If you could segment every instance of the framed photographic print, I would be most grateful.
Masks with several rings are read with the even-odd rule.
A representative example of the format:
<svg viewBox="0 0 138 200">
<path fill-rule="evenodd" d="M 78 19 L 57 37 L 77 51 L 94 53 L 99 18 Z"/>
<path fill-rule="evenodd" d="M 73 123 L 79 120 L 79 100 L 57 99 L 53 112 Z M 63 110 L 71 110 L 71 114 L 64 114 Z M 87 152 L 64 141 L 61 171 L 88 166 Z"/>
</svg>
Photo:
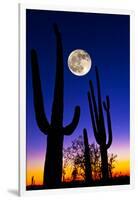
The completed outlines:
<svg viewBox="0 0 138 200">
<path fill-rule="evenodd" d="M 20 5 L 20 110 L 20 165 L 19 176 L 20 194 L 43 192 L 54 189 L 76 188 L 89 187 L 92 192 L 94 188 L 101 188 L 111 186 L 114 188 L 116 186 L 130 187 L 132 174 L 131 168 L 132 164 L 131 159 L 131 136 L 132 128 L 131 123 L 132 102 L 129 96 L 133 95 L 133 82 L 130 77 L 134 75 L 132 63 L 131 41 L 132 12 L 128 11 L 100 10 L 85 8 L 59 7 L 32 5 Z"/>
</svg>

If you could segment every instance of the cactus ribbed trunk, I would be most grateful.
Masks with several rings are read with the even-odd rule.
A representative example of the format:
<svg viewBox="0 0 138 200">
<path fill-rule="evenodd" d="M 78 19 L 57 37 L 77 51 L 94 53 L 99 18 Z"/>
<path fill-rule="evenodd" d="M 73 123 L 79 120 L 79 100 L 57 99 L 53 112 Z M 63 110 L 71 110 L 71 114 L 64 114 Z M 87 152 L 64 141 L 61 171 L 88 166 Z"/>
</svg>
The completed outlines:
<svg viewBox="0 0 138 200">
<path fill-rule="evenodd" d="M 87 131 L 86 129 L 83 130 L 84 144 L 84 152 L 85 166 L 85 179 L 86 183 L 90 183 L 92 180 L 92 172 L 91 167 L 90 156 L 90 152 L 88 140 Z"/>
<path fill-rule="evenodd" d="M 45 162 L 44 167 L 43 184 L 43 185 L 47 185 L 49 188 L 58 186 L 60 183 L 62 175 L 62 158 L 63 140 L 63 135 L 61 134 L 55 134 L 54 137 L 54 141 L 53 139 L 53 135 L 51 134 L 50 133 L 47 137 L 47 146 Z"/>
<path fill-rule="evenodd" d="M 101 158 L 101 165 L 102 177 L 104 181 L 107 181 L 109 177 L 108 166 L 108 161 L 107 150 L 105 146 L 101 147 L 103 146 L 100 146 Z"/>
</svg>

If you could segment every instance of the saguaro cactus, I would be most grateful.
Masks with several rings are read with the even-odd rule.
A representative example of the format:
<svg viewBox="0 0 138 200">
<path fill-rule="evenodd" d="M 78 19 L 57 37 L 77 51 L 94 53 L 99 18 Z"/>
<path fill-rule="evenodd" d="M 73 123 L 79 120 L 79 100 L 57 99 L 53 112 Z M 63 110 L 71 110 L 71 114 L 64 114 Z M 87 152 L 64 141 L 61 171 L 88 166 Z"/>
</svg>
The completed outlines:
<svg viewBox="0 0 138 200">
<path fill-rule="evenodd" d="M 51 120 L 51 124 L 48 120 L 45 113 L 44 107 L 44 103 L 41 86 L 41 82 L 39 73 L 39 69 L 37 55 L 36 51 L 33 48 L 31 52 L 32 71 L 33 91 L 34 101 L 34 105 L 36 120 L 39 128 L 46 136 L 47 134 L 47 145 L 45 161 L 44 168 L 43 181 L 43 185 L 48 187 L 51 188 L 57 187 L 61 182 L 62 174 L 62 154 L 64 135 L 71 135 L 77 126 L 79 121 L 80 113 L 80 107 L 76 106 L 73 118 L 71 123 L 63 128 L 63 123 L 64 101 L 64 88 L 63 55 L 62 42 L 60 33 L 56 24 L 54 24 L 54 31 L 56 38 L 56 50 L 57 52 L 56 69 L 55 86 L 54 91 L 54 95 L 52 107 Z"/>
<path fill-rule="evenodd" d="M 91 168 L 90 155 L 89 143 L 88 142 L 87 130 L 84 128 L 83 131 L 84 145 L 84 153 L 85 167 L 85 180 L 88 184 L 91 180 L 92 182 L 92 172 Z"/>
<path fill-rule="evenodd" d="M 109 96 L 106 96 L 106 101 L 102 103 L 100 87 L 100 81 L 97 66 L 95 69 L 96 73 L 97 87 L 98 103 L 96 103 L 96 99 L 95 97 L 93 84 L 91 80 L 90 79 L 89 85 L 90 83 L 90 90 L 88 93 L 88 99 L 90 111 L 92 125 L 95 138 L 97 142 L 100 146 L 101 158 L 101 166 L 102 176 L 103 180 L 108 180 L 109 176 L 108 169 L 108 158 L 107 151 L 110 146 L 111 146 L 112 142 L 112 129 L 111 125 L 110 108 L 110 103 Z M 107 140 L 105 123 L 104 119 L 103 108 L 104 108 L 107 118 L 108 136 L 108 143 Z"/>
</svg>

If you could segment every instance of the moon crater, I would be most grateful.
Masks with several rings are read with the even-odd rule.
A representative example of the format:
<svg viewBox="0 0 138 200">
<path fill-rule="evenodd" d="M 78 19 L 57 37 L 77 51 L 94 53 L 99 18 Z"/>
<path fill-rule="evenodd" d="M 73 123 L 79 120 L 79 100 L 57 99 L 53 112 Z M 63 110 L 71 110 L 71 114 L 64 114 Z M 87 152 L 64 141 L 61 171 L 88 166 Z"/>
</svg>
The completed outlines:
<svg viewBox="0 0 138 200">
<path fill-rule="evenodd" d="M 72 51 L 69 56 L 68 59 L 68 66 L 71 72 L 75 75 L 79 76 L 83 76 L 85 75 L 90 71 L 92 63 L 90 56 L 87 52 L 81 49 L 77 49 L 73 51 Z"/>
</svg>

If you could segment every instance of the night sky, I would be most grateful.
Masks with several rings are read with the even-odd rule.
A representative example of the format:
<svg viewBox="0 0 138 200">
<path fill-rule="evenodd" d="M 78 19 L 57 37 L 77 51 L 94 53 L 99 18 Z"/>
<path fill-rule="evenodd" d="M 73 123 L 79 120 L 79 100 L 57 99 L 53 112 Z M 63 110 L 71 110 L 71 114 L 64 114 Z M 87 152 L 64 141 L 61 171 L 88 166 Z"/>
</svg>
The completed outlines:
<svg viewBox="0 0 138 200">
<path fill-rule="evenodd" d="M 72 135 L 64 137 L 64 148 L 70 145 L 72 140 L 81 135 L 83 128 L 87 128 L 89 137 L 89 143 L 96 143 L 91 125 L 89 109 L 87 97 L 87 92 L 89 88 L 89 80 L 92 79 L 96 87 L 94 65 L 98 66 L 101 82 L 101 89 L 103 100 L 105 100 L 106 95 L 110 95 L 113 138 L 113 142 L 109 151 L 118 155 L 118 159 L 126 161 L 129 160 L 129 113 L 130 115 L 129 107 L 130 101 L 129 97 L 130 91 L 129 75 L 130 55 L 129 49 L 130 35 L 129 28 L 130 19 L 128 15 L 98 14 L 53 11 L 31 10 L 27 10 L 26 17 L 26 67 L 27 76 L 26 83 L 27 90 L 26 103 L 26 109 L 27 125 L 26 129 L 27 137 L 27 172 L 28 180 L 35 172 L 41 176 L 41 172 L 37 172 L 43 170 L 44 159 L 46 148 L 46 137 L 39 129 L 36 122 L 35 117 L 33 101 L 32 85 L 30 52 L 33 47 L 37 50 L 39 63 L 42 88 L 47 117 L 50 122 L 51 116 L 51 108 L 53 100 L 53 96 L 55 80 L 56 58 L 56 51 L 55 47 L 56 43 L 55 36 L 53 30 L 53 23 L 57 23 L 62 36 L 64 63 L 64 125 L 69 124 L 72 120 L 75 106 L 80 104 L 81 110 L 81 115 L 79 124 Z M 89 73 L 84 76 L 76 76 L 72 74 L 68 68 L 67 61 L 69 54 L 76 49 L 82 49 L 88 52 L 92 60 L 92 67 Z"/>
</svg>

